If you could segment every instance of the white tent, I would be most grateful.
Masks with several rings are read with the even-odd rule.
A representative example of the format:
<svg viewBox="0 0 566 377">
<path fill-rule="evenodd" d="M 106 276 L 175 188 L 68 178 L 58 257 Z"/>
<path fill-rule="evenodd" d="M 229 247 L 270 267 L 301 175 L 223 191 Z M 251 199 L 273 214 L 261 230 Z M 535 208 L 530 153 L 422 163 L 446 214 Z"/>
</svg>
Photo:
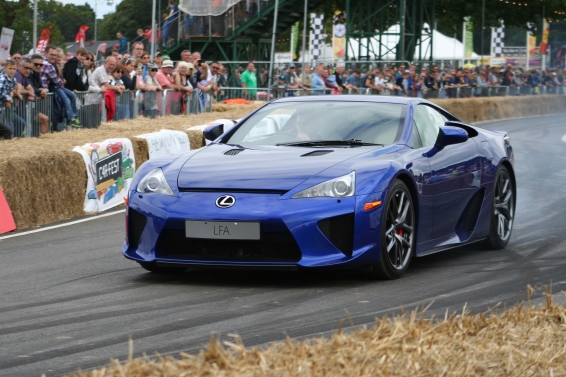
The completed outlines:
<svg viewBox="0 0 566 377">
<path fill-rule="evenodd" d="M 433 32 L 433 60 L 475 60 L 480 58 L 476 53 L 473 53 L 471 58 L 465 58 L 464 53 L 464 47 L 463 43 L 454 38 L 445 35 L 435 30 Z M 394 35 L 385 36 L 382 42 L 382 52 L 392 48 L 393 53 L 386 54 L 386 60 L 395 60 L 395 47 L 399 41 L 399 37 Z M 430 44 L 430 37 L 422 37 L 416 49 L 415 53 L 414 60 L 418 60 L 418 46 L 422 44 L 422 54 L 426 61 L 427 54 Z M 331 45 L 326 45 L 322 47 L 319 61 L 333 61 L 333 50 Z M 351 39 L 348 48 L 349 57 L 358 59 L 358 42 Z M 372 43 L 373 51 L 379 51 L 379 44 L 377 40 L 373 38 Z M 388 31 L 392 33 L 399 33 L 399 25 L 394 25 Z M 369 55 L 367 49 L 362 47 L 362 56 Z M 305 55 L 305 61 L 310 61 L 310 55 L 307 51 Z M 428 25 L 425 24 L 423 28 L 428 28 Z M 302 61 L 301 57 L 298 61 Z"/>
</svg>

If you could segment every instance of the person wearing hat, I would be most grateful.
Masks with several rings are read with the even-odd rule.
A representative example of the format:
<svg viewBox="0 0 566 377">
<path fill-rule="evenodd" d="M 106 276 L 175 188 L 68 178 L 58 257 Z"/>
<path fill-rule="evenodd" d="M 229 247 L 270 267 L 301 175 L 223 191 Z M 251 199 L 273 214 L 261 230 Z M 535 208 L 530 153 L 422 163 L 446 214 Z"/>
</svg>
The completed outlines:
<svg viewBox="0 0 566 377">
<path fill-rule="evenodd" d="M 294 63 L 290 63 L 288 67 L 287 71 L 284 75 L 285 79 L 285 83 L 287 87 L 288 90 L 287 95 L 290 96 L 295 96 L 297 92 L 297 89 L 305 89 L 304 87 L 298 78 L 295 72 L 295 68 L 296 68 Z"/>
<path fill-rule="evenodd" d="M 285 83 L 285 75 L 281 75 L 277 77 L 277 82 L 273 83 L 273 84 L 270 88 L 273 94 L 274 93 L 275 94 L 275 98 L 280 98 L 285 96 L 285 91 L 286 93 L 287 86 Z"/>
<path fill-rule="evenodd" d="M 189 92 L 193 89 L 176 83 L 174 77 L 173 79 L 174 63 L 170 60 L 164 60 L 162 64 L 161 68 L 156 74 L 155 78 L 164 90 L 167 89 L 171 89 L 180 91 L 185 92 Z"/>
<path fill-rule="evenodd" d="M 169 56 L 160 52 L 157 52 L 154 57 L 153 59 L 153 63 L 157 65 L 160 69 L 162 66 L 162 64 L 164 60 L 170 60 Z"/>
</svg>

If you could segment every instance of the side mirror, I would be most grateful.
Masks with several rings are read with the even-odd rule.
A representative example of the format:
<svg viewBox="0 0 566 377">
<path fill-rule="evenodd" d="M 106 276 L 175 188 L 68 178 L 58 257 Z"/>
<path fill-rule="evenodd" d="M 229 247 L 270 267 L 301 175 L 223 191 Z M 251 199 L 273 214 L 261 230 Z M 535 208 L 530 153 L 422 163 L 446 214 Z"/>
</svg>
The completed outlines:
<svg viewBox="0 0 566 377">
<path fill-rule="evenodd" d="M 446 122 L 446 126 L 440 128 L 439 134 L 436 145 L 440 150 L 446 146 L 456 144 L 463 143 L 467 141 L 469 137 L 467 131 L 462 128 L 458 127 L 450 126 L 451 122 Z"/>
<path fill-rule="evenodd" d="M 215 124 L 208 126 L 203 130 L 203 134 L 205 139 L 210 141 L 214 141 L 215 140 L 224 133 L 224 124 Z"/>
</svg>

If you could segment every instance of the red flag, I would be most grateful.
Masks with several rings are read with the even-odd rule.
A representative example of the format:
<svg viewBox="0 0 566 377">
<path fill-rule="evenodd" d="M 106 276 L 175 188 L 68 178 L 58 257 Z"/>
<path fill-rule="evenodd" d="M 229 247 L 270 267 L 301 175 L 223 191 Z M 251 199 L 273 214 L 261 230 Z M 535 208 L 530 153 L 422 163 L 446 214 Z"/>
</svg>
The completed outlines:
<svg viewBox="0 0 566 377">
<path fill-rule="evenodd" d="M 86 33 L 89 28 L 89 26 L 85 25 L 80 25 L 80 26 L 75 38 L 75 43 L 77 43 L 81 41 L 86 39 Z"/>
<path fill-rule="evenodd" d="M 44 52 L 45 48 L 49 43 L 50 39 L 50 34 L 52 26 L 48 26 L 50 27 L 43 29 L 37 43 L 37 51 L 40 52 Z"/>
<path fill-rule="evenodd" d="M 544 18 L 543 23 L 544 29 L 543 31 L 542 40 L 539 46 L 539 52 L 543 55 L 547 54 L 547 50 L 549 35 L 550 24 Z"/>
</svg>

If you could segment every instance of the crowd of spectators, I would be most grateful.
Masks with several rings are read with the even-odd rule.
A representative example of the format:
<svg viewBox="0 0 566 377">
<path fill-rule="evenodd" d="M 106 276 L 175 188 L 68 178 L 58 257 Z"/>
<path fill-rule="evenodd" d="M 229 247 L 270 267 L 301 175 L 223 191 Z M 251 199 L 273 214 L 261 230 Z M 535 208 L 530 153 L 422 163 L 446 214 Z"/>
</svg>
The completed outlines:
<svg viewBox="0 0 566 377">
<path fill-rule="evenodd" d="M 354 62 L 347 70 L 344 64 L 339 64 L 335 67 L 318 64 L 312 73 L 310 65 L 305 65 L 303 72 L 298 77 L 295 73 L 295 66 L 292 62 L 285 69 L 273 71 L 278 80 L 270 87 L 282 96 L 289 96 L 305 94 L 364 94 L 408 96 L 426 98 L 445 98 L 486 96 L 490 87 L 500 90 L 510 88 L 515 89 L 511 94 L 535 94 L 542 93 L 542 87 L 548 93 L 558 93 L 565 85 L 566 70 L 556 69 L 532 69 L 528 70 L 510 65 L 503 67 L 492 67 L 488 65 L 474 68 L 464 68 L 442 69 L 437 65 L 417 67 L 413 64 L 388 65 L 383 68 L 375 67 L 363 70 L 357 68 Z M 495 95 L 509 93 L 506 91 L 494 91 Z"/>
<path fill-rule="evenodd" d="M 381 68 L 374 66 L 358 68 L 362 63 L 339 64 L 334 67 L 317 63 L 312 70 L 308 64 L 301 69 L 293 62 L 271 72 L 275 80 L 271 83 L 268 65 L 257 66 L 253 61 L 244 66 L 224 65 L 217 61 L 207 63 L 198 52 L 182 51 L 178 62 L 173 62 L 169 56 L 158 52 L 152 58 L 142 41 L 134 42 L 130 53 L 123 51 L 122 38 L 118 49 L 112 50 L 101 66 L 96 67 L 95 56 L 83 48 L 78 48 L 74 57 L 66 61 L 64 51 L 53 45 L 47 46 L 44 53 L 25 57 L 18 53 L 13 54 L 12 60 L 6 61 L 0 74 L 0 123 L 2 111 L 8 110 L 25 100 L 29 102 L 44 98 L 52 92 L 54 109 L 48 113 L 38 107 L 33 119 L 39 126 L 39 134 L 49 132 L 49 124 L 54 132 L 71 128 L 96 127 L 100 121 L 86 117 L 84 126 L 79 120 L 77 101 L 83 106 L 89 106 L 96 112 L 102 102 L 106 108 L 107 120 L 131 118 L 131 107 L 120 99 L 127 90 L 131 101 L 133 91 L 141 91 L 146 98 L 138 105 L 144 116 L 157 117 L 160 105 L 159 94 L 168 88 L 178 95 L 173 101 L 178 113 L 182 113 L 193 96 L 197 96 L 204 109 L 212 99 L 243 97 L 249 99 L 267 99 L 268 88 L 272 98 L 301 95 L 352 94 L 396 95 L 430 98 L 472 97 L 485 95 L 484 90 L 491 88 L 517 88 L 516 94 L 535 94 L 558 89 L 564 87 L 566 71 L 558 69 L 524 69 L 512 66 L 442 69 L 437 65 L 417 66 L 413 64 L 388 65 Z M 26 129 L 26 120 L 14 113 L 9 124 L 0 125 L 0 138 L 21 137 Z"/>
</svg>

